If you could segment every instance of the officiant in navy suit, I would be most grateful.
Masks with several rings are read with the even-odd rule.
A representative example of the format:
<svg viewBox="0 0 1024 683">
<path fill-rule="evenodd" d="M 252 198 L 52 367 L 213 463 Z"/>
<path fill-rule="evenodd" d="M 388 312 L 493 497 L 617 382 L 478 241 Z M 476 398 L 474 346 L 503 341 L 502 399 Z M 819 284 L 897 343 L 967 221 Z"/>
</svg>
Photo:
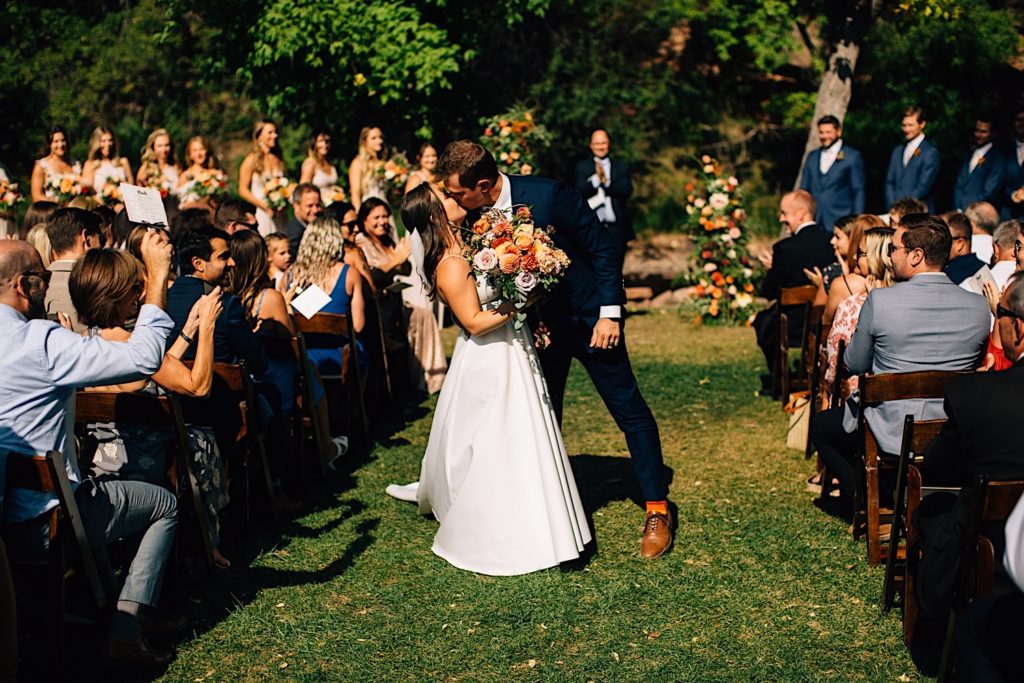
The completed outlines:
<svg viewBox="0 0 1024 683">
<path fill-rule="evenodd" d="M 475 141 L 461 140 L 448 144 L 437 163 L 437 173 L 448 195 L 471 213 L 490 206 L 508 214 L 517 206 L 530 206 L 536 226 L 554 226 L 553 243 L 566 253 L 571 262 L 562 281 L 541 305 L 542 318 L 550 330 L 551 345 L 539 355 L 555 412 L 561 420 L 565 387 L 571 362 L 574 357 L 584 366 L 625 438 L 646 504 L 646 517 L 641 543 L 641 556 L 650 559 L 659 557 L 672 546 L 672 524 L 667 502 L 668 478 L 663 462 L 658 426 L 640 391 L 630 363 L 623 334 L 623 307 L 625 300 L 622 278 L 622 251 L 577 190 L 557 181 L 533 176 L 509 176 L 499 173 L 493 156 Z"/>
<path fill-rule="evenodd" d="M 953 205 L 956 210 L 963 211 L 976 202 L 986 202 L 995 206 L 999 206 L 1003 193 L 1002 189 L 1006 174 L 1006 164 L 1001 151 L 993 145 L 993 124 L 990 117 L 980 117 L 975 121 L 973 149 L 965 156 L 954 185 L 953 196 Z"/>
<path fill-rule="evenodd" d="M 592 132 L 590 143 L 592 156 L 579 162 L 576 167 L 575 178 L 575 186 L 587 201 L 589 206 L 595 210 L 599 219 L 623 247 L 630 241 L 636 238 L 626 203 L 633 191 L 630 168 L 626 162 L 614 160 L 609 156 L 610 146 L 610 138 L 605 130 L 597 129 Z"/>
<path fill-rule="evenodd" d="M 831 234 L 837 220 L 845 216 L 864 213 L 865 203 L 865 168 L 862 155 L 856 150 L 844 144 L 840 120 L 832 115 L 827 115 L 818 120 L 817 126 L 821 147 L 809 152 L 803 168 L 800 187 L 812 195 L 816 203 L 815 221 L 819 228 Z"/>
<path fill-rule="evenodd" d="M 922 109 L 918 107 L 911 107 L 905 110 L 901 125 L 906 142 L 895 147 L 892 152 L 885 182 L 885 193 L 886 207 L 891 207 L 897 200 L 907 197 L 912 197 L 925 202 L 929 212 L 935 212 L 935 207 L 932 194 L 940 165 L 940 155 L 938 149 L 925 138 L 924 130 L 927 122 Z"/>
</svg>

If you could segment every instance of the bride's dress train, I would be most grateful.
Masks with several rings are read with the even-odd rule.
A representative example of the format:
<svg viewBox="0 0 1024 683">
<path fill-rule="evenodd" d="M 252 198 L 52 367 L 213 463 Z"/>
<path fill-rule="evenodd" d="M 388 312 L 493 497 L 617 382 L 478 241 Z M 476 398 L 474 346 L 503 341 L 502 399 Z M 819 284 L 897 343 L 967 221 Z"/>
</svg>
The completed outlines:
<svg viewBox="0 0 1024 683">
<path fill-rule="evenodd" d="M 461 569 L 492 575 L 514 575 L 532 572 L 578 558 L 591 536 L 530 333 L 526 327 L 517 331 L 511 321 L 486 334 L 474 337 L 459 336 L 448 374 L 441 390 L 422 467 L 416 499 L 423 514 L 433 513 L 441 524 L 431 550 Z M 482 283 L 476 288 L 485 307 L 497 298 L 495 291 Z"/>
</svg>

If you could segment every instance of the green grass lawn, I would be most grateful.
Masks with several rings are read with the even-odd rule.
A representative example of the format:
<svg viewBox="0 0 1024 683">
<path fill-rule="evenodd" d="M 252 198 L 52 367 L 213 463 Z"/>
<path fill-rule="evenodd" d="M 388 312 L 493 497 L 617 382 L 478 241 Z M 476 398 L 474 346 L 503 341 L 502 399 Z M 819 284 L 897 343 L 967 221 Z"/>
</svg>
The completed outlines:
<svg viewBox="0 0 1024 683">
<path fill-rule="evenodd" d="M 905 681 L 919 678 L 901 641 L 899 613 L 880 614 L 882 568 L 868 569 L 863 544 L 851 542 L 843 523 L 816 510 L 803 484 L 811 469 L 802 454 L 784 448 L 787 420 L 778 403 L 754 396 L 763 362 L 750 329 L 694 328 L 673 313 L 652 312 L 629 320 L 627 338 L 640 384 L 660 424 L 667 465 L 675 472 L 670 494 L 679 511 L 675 550 L 658 561 L 646 562 L 637 557 L 642 511 L 632 499 L 637 492 L 624 441 L 582 370 L 575 365 L 567 397 L 564 435 L 598 545 L 586 565 L 509 578 L 479 576 L 452 568 L 429 551 L 436 523 L 383 493 L 387 483 L 415 480 L 430 426 L 429 412 L 412 422 L 386 447 L 380 447 L 344 481 L 329 481 L 314 511 L 247 545 L 227 546 L 237 566 L 206 588 L 194 638 L 184 642 L 164 679 L 179 681 L 263 680 L 338 681 Z"/>
</svg>

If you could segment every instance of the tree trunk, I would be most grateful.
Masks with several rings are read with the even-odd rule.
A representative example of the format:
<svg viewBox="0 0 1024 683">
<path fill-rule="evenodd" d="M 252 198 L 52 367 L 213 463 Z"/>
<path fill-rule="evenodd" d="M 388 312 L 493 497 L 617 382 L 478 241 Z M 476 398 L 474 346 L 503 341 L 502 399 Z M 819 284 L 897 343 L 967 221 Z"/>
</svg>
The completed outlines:
<svg viewBox="0 0 1024 683">
<path fill-rule="evenodd" d="M 882 0 L 855 0 L 850 2 L 836 2 L 827 4 L 833 11 L 829 17 L 829 25 L 833 27 L 828 63 L 820 81 L 813 116 L 810 123 L 804 151 L 793 188 L 798 188 L 808 153 L 818 146 L 817 121 L 823 116 L 830 114 L 843 121 L 847 112 L 852 95 L 852 81 L 863 41 L 882 5 Z"/>
</svg>

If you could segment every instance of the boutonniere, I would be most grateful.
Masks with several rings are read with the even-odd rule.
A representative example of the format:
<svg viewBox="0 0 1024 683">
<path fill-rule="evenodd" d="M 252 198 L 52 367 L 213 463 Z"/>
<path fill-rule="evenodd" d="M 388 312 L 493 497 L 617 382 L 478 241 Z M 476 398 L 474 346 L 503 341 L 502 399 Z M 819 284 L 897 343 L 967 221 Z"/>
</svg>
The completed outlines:
<svg viewBox="0 0 1024 683">
<path fill-rule="evenodd" d="M 841 161 L 845 159 L 845 154 L 843 151 L 839 151 L 836 158 L 836 161 Z"/>
<path fill-rule="evenodd" d="M 916 158 L 920 156 L 921 155 L 921 151 L 919 147 L 918 146 L 913 153 L 912 157 Z"/>
<path fill-rule="evenodd" d="M 986 161 L 986 158 L 983 156 L 978 158 L 977 165 L 979 166 L 983 165 Z"/>
</svg>

